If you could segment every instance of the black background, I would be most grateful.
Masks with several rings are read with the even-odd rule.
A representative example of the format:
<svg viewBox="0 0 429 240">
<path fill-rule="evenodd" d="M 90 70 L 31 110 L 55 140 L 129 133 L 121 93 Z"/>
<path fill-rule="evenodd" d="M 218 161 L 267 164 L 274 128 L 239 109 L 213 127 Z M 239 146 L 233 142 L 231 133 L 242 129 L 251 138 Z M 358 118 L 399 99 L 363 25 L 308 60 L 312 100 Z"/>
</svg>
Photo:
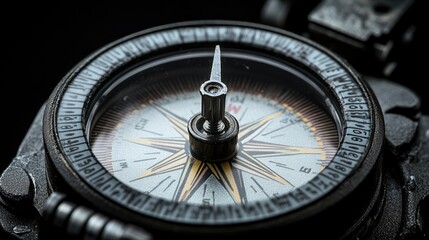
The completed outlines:
<svg viewBox="0 0 429 240">
<path fill-rule="evenodd" d="M 167 23 L 190 20 L 213 19 L 226 19 L 259 22 L 263 1 L 163 1 L 142 1 L 137 4 L 121 1 L 99 5 L 79 4 L 75 2 L 63 2 L 52 4 L 29 4 L 19 3 L 15 6 L 3 7 L 2 22 L 2 69 L 1 90 L 2 112 L 1 116 L 3 128 L 1 135 L 2 139 L 1 150 L 4 155 L 0 159 L 0 170 L 15 156 L 17 149 L 39 108 L 47 99 L 55 86 L 70 69 L 86 56 L 104 45 L 119 38 L 143 29 Z M 417 21 L 416 41 L 412 48 L 402 59 L 405 64 L 401 65 L 395 78 L 399 82 L 405 83 L 419 94 L 427 102 L 426 90 L 423 86 L 424 82 L 428 82 L 427 72 L 427 64 L 425 60 L 419 61 L 417 55 L 423 59 L 427 56 L 426 40 L 422 34 L 423 14 L 416 14 Z M 424 104 L 425 112 L 428 108 L 428 104 Z"/>
</svg>

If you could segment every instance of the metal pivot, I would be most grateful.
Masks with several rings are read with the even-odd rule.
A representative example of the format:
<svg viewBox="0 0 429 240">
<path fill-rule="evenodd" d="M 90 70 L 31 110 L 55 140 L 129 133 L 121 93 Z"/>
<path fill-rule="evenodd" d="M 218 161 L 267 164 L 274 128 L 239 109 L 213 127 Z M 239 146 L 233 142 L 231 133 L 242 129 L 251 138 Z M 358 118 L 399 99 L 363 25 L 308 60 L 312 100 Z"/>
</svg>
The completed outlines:
<svg viewBox="0 0 429 240">
<path fill-rule="evenodd" d="M 225 111 L 226 97 L 228 89 L 226 85 L 221 82 L 221 68 L 220 47 L 216 45 L 213 61 L 210 79 L 202 84 L 200 88 L 200 92 L 202 99 L 201 113 L 194 115 L 188 122 L 188 127 L 190 146 L 190 151 L 193 157 L 201 161 L 218 162 L 232 159 L 236 154 L 237 137 L 239 129 L 238 121 L 230 114 Z"/>
</svg>

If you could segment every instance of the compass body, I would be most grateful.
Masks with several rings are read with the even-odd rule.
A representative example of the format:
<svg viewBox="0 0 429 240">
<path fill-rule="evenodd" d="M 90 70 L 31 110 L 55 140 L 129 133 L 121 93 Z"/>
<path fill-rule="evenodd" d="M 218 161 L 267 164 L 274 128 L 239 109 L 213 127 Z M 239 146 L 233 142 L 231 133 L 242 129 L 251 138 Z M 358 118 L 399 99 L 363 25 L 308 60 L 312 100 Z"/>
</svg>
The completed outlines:
<svg viewBox="0 0 429 240">
<path fill-rule="evenodd" d="M 321 234 L 328 237 L 348 237 L 361 234 L 368 225 L 368 219 L 374 218 L 383 191 L 379 172 L 383 130 L 382 116 L 372 92 L 353 70 L 339 58 L 324 48 L 288 32 L 260 25 L 235 22 L 212 22 L 208 21 L 170 25 L 139 32 L 106 46 L 83 61 L 65 77 L 51 96 L 45 112 L 44 136 L 49 157 L 49 179 L 62 180 L 49 182 L 53 190 L 69 189 L 100 212 L 139 226 L 158 236 L 185 235 L 199 235 L 207 237 L 246 235 L 256 231 L 271 234 L 284 231 L 299 232 L 311 228 L 316 230 L 311 236 L 329 227 L 339 228 L 335 231 L 326 231 Z M 211 113 L 200 90 L 202 84 L 216 75 L 228 89 L 222 102 L 224 113 L 220 119 L 213 117 L 220 130 L 210 130 L 206 122 Z M 219 44 L 222 53 L 218 59 L 222 70 L 213 75 L 214 63 L 213 50 Z M 222 138 L 222 134 L 232 134 L 233 138 Z M 193 134 L 194 129 L 202 134 Z M 332 221 L 324 220 L 328 215 Z"/>
</svg>

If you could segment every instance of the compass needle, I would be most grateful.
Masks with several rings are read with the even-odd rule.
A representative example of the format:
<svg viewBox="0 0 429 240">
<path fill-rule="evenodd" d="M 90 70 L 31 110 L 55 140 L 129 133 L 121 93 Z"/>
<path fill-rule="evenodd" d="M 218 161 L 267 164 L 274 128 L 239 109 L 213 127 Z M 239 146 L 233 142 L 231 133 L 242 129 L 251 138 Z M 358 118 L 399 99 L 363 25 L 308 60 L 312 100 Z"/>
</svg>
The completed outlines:
<svg viewBox="0 0 429 240">
<path fill-rule="evenodd" d="M 213 60 L 210 78 L 208 79 L 216 81 L 221 81 L 221 59 L 220 46 L 218 45 L 216 45 Z"/>
</svg>

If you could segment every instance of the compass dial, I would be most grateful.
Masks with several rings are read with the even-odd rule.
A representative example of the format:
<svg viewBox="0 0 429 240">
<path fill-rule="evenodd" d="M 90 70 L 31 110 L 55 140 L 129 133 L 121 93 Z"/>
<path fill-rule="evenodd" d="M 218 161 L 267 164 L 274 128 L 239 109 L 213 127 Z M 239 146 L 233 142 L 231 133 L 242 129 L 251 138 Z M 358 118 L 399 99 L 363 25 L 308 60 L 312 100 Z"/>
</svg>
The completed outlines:
<svg viewBox="0 0 429 240">
<path fill-rule="evenodd" d="M 66 191 L 85 200 L 93 209 L 111 217 L 135 224 L 163 237 L 175 234 L 212 236 L 250 233 L 255 231 L 287 227 L 289 233 L 306 231 L 310 221 L 314 233 L 324 232 L 328 239 L 363 231 L 365 219 L 373 219 L 374 202 L 379 201 L 381 178 L 378 170 L 384 132 L 380 110 L 370 89 L 347 64 L 325 49 L 303 38 L 281 30 L 248 23 L 207 21 L 175 24 L 139 32 L 106 46 L 84 60 L 65 77 L 50 97 L 45 113 L 44 124 L 44 137 L 49 158 L 48 173 L 51 179 L 62 179 L 49 182 L 53 189 Z M 338 231 L 322 231 L 336 224 Z M 329 216 L 330 221 L 326 221 L 323 216 Z"/>
<path fill-rule="evenodd" d="M 240 204 L 270 199 L 288 192 L 303 185 L 323 170 L 330 162 L 337 149 L 338 141 L 338 132 L 334 121 L 321 106 L 298 91 L 292 82 L 306 77 L 276 62 L 261 58 L 253 59 L 247 54 L 227 54 L 223 58 L 223 76 L 228 86 L 226 110 L 238 120 L 240 127 L 238 138 L 238 153 L 234 159 L 218 163 L 208 163 L 192 157 L 189 150 L 189 137 L 186 128 L 188 120 L 201 109 L 201 98 L 198 92 L 199 86 L 207 76 L 210 70 L 210 57 L 204 57 L 200 54 L 186 54 L 182 60 L 175 58 L 173 63 L 167 60 L 159 61 L 148 68 L 144 66 L 140 67 L 118 80 L 142 82 L 156 71 L 162 71 L 165 75 L 151 79 L 158 84 L 133 85 L 132 89 L 121 91 L 111 98 L 116 100 L 110 102 L 95 124 L 90 136 L 92 150 L 97 158 L 109 172 L 122 182 L 139 191 L 171 201 L 185 202 L 201 205 L 217 205 Z M 180 71 L 190 69 L 186 75 L 171 69 L 174 64 Z M 198 62 L 207 64 L 206 68 L 193 69 Z M 253 70 L 237 69 L 238 62 Z M 259 77 L 254 72 L 265 71 L 264 76 Z"/>
</svg>

